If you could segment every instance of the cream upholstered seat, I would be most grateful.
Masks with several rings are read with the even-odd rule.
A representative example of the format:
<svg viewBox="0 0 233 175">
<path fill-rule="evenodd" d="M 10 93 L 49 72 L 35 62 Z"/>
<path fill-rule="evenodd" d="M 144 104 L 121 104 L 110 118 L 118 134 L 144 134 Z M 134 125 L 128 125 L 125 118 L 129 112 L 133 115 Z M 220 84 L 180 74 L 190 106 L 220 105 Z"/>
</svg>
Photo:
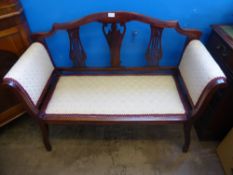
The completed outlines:
<svg viewBox="0 0 233 175">
<path fill-rule="evenodd" d="M 51 99 L 48 104 L 46 111 L 46 114 L 81 114 L 126 115 L 140 115 L 161 114 L 159 115 L 185 114 L 185 110 L 179 95 L 173 76 L 169 75 L 125 75 L 121 76 L 117 75 L 108 75 L 90 76 L 85 75 L 81 76 L 61 76 L 57 84 Z"/>
<path fill-rule="evenodd" d="M 205 47 L 200 41 L 194 40 L 200 37 L 201 31 L 180 28 L 179 22 L 169 21 L 162 21 L 134 13 L 124 12 L 115 12 L 113 13 L 99 13 L 90 15 L 74 22 L 59 24 L 55 24 L 50 31 L 34 34 L 33 38 L 43 42 L 42 44 L 38 43 L 32 44 L 3 79 L 3 84 L 14 90 L 21 98 L 27 108 L 28 113 L 35 118 L 41 130 L 45 147 L 49 151 L 52 149 L 49 141 L 49 129 L 48 124 L 63 124 L 67 123 L 92 124 L 163 124 L 182 123 L 184 127 L 185 142 L 182 150 L 187 153 L 190 143 L 190 135 L 192 126 L 195 121 L 205 109 L 214 93 L 219 89 L 227 85 L 226 77 L 214 60 Z M 122 41 L 124 40 L 126 24 L 131 21 L 136 21 L 146 23 L 151 29 L 150 40 L 147 47 L 145 57 L 149 64 L 144 67 L 125 67 L 122 65 L 121 52 Z M 110 66 L 98 68 L 88 66 L 88 55 L 83 47 L 80 37 L 80 27 L 92 22 L 103 22 L 102 29 L 110 49 L 109 56 Z M 163 53 L 162 48 L 162 31 L 167 28 L 174 28 L 178 33 L 187 37 L 188 42 L 179 66 L 169 67 L 160 65 Z M 72 67 L 59 67 L 54 64 L 47 51 L 46 44 L 47 38 L 52 36 L 57 30 L 64 30 L 68 32 L 69 44 L 69 56 L 72 61 Z M 82 75 L 86 72 L 95 74 L 93 75 Z M 118 31 L 117 22 L 121 26 Z M 151 73 L 152 75 L 145 74 L 145 72 Z M 131 73 L 135 75 L 128 75 Z M 167 75 L 160 75 L 163 73 Z"/>
<path fill-rule="evenodd" d="M 67 76 L 63 75 L 59 79 L 52 97 L 49 102 L 45 111 L 46 114 L 83 114 L 116 115 L 184 115 L 185 111 L 177 89 L 175 81 L 172 75 L 98 75 L 86 76 L 88 75 L 79 76 L 81 75 Z M 47 52 L 41 43 L 34 43 L 22 56 L 14 66 L 3 79 L 11 79 L 18 82 L 29 96 L 32 102 L 36 105 L 48 80 L 54 68 Z M 193 40 L 186 48 L 179 68 L 189 94 L 194 105 L 196 105 L 201 94 L 210 81 L 216 78 L 225 76 L 201 42 L 197 40 Z"/>
<path fill-rule="evenodd" d="M 4 84 L 15 90 L 22 99 L 29 113 L 36 118 L 42 132 L 43 141 L 47 150 L 51 150 L 51 146 L 48 138 L 49 132 L 48 124 L 79 123 L 104 124 L 160 124 L 183 123 L 184 129 L 185 143 L 182 150 L 187 153 L 190 143 L 190 133 L 194 121 L 201 113 L 208 103 L 210 98 L 217 89 L 226 85 L 226 78 L 224 74 L 200 41 L 193 40 L 186 47 L 179 67 L 174 68 L 161 68 L 157 66 L 154 73 L 158 75 L 146 75 L 143 68 L 139 68 L 130 69 L 119 66 L 115 67 L 114 64 L 110 68 L 92 69 L 86 69 L 80 64 L 81 68 L 59 68 L 53 65 L 46 49 L 42 44 L 38 43 L 32 44 L 27 51 L 23 54 L 12 68 L 3 79 Z M 96 75 L 78 75 L 87 71 L 93 71 Z M 142 70 L 141 75 L 127 75 L 134 70 L 138 73 Z M 109 73 L 108 75 L 98 74 L 105 71 Z M 119 75 L 109 75 L 117 72 L 119 67 Z M 166 75 L 160 75 L 161 72 L 166 72 Z M 77 53 L 85 57 L 85 53 Z M 73 37 L 77 38 L 77 32 Z M 66 75 L 73 73 L 76 75 Z"/>
</svg>

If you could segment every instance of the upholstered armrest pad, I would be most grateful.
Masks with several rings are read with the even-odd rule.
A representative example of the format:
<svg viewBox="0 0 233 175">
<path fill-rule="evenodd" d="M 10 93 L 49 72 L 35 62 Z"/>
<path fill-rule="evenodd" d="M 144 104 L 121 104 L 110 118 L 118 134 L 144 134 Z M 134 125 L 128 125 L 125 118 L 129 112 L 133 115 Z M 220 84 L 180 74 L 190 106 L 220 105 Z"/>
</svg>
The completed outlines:
<svg viewBox="0 0 233 175">
<path fill-rule="evenodd" d="M 35 106 L 36 105 L 48 80 L 54 68 L 54 67 L 46 50 L 42 44 L 40 43 L 33 43 L 19 59 L 6 75 L 5 75 L 4 79 L 10 79 L 16 82 L 24 89 L 31 99 Z"/>
<path fill-rule="evenodd" d="M 207 85 L 213 80 L 217 78 L 225 78 L 224 74 L 218 65 L 205 47 L 199 40 L 192 40 L 187 46 L 185 50 L 180 64 L 179 67 L 180 72 L 185 84 L 192 101 L 195 106 L 198 101 L 200 97 L 200 96 Z"/>
</svg>

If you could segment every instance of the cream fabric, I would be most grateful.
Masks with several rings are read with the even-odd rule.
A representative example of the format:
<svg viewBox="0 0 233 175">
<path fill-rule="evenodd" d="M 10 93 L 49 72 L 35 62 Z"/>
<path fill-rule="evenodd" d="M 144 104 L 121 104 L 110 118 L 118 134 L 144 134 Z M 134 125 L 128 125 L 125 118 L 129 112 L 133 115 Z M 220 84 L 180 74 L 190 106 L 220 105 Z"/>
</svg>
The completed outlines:
<svg viewBox="0 0 233 175">
<path fill-rule="evenodd" d="M 195 106 L 202 92 L 208 83 L 212 80 L 218 77 L 225 77 L 225 75 L 209 53 L 203 44 L 198 40 L 192 40 L 186 48 L 184 53 L 179 67 L 180 71 L 192 100 Z"/>
<path fill-rule="evenodd" d="M 40 96 L 54 68 L 47 52 L 43 45 L 40 43 L 33 43 L 20 58 L 16 63 L 5 76 L 4 78 L 10 78 L 16 80 L 26 91 L 32 100 L 35 105 L 39 99 Z"/>
<path fill-rule="evenodd" d="M 174 80 L 172 76 L 159 75 L 137 76 L 133 75 L 121 76 L 64 76 L 60 77 L 53 95 L 47 107 L 46 112 L 48 114 L 105 114 L 107 115 L 116 114 L 184 114 L 185 111 L 177 90 Z"/>
</svg>

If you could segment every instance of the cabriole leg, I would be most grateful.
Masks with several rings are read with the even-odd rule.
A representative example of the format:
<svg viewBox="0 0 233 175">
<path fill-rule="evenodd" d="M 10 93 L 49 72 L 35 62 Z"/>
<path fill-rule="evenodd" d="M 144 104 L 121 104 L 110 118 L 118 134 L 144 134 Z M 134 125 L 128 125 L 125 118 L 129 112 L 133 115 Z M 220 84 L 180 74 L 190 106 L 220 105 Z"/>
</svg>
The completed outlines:
<svg viewBox="0 0 233 175">
<path fill-rule="evenodd" d="M 40 122 L 40 127 L 42 135 L 44 145 L 47 151 L 51 151 L 52 149 L 49 139 L 49 128 L 47 124 L 41 121 Z"/>
<path fill-rule="evenodd" d="M 184 126 L 184 139 L 183 152 L 187 153 L 186 152 L 188 151 L 190 144 L 191 134 L 191 130 L 192 126 L 189 122 L 185 122 L 183 128 Z"/>
</svg>

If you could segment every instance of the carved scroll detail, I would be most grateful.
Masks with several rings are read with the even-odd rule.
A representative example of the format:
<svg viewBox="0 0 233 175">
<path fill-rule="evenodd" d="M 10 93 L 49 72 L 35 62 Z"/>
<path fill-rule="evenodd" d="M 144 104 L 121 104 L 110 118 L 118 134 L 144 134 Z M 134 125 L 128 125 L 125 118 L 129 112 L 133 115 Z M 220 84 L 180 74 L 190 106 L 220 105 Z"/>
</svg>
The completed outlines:
<svg viewBox="0 0 233 175">
<path fill-rule="evenodd" d="M 150 66 L 158 66 L 159 64 L 159 62 L 162 56 L 162 42 L 161 40 L 162 36 L 163 28 L 159 28 L 151 26 L 151 34 L 149 44 L 146 53 L 146 58 Z"/>
<path fill-rule="evenodd" d="M 105 23 L 103 25 L 103 32 L 107 40 L 108 44 L 110 48 L 111 66 L 114 67 L 119 67 L 120 65 L 120 50 L 122 42 L 124 36 L 126 31 L 126 27 L 125 23 L 120 24 L 118 23 L 111 23 L 111 27 L 110 30 L 107 31 L 108 25 L 109 24 Z M 123 31 L 121 31 L 120 27 L 123 28 Z"/>
<path fill-rule="evenodd" d="M 73 29 L 69 29 L 68 31 L 70 42 L 70 57 L 73 63 L 73 66 L 76 67 L 83 67 L 85 66 L 85 62 L 86 58 L 87 57 L 82 45 L 79 34 L 79 28 L 75 28 Z"/>
</svg>

